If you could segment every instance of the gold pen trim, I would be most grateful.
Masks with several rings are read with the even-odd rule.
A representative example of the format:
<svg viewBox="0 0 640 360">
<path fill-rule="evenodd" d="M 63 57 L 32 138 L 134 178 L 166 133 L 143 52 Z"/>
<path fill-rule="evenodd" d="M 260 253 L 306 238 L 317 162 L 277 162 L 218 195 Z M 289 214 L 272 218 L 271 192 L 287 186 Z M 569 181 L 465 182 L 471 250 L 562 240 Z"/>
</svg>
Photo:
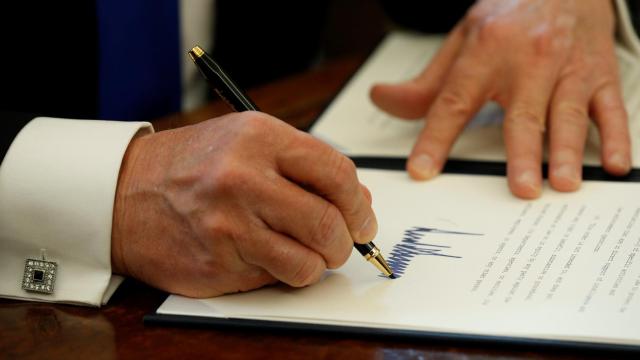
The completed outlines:
<svg viewBox="0 0 640 360">
<path fill-rule="evenodd" d="M 205 53 L 203 49 L 197 45 L 193 47 L 188 53 L 192 60 L 194 61 L 198 58 L 202 57 Z"/>
<path fill-rule="evenodd" d="M 382 255 L 380 251 L 376 246 L 371 251 L 364 256 L 365 260 L 371 263 L 381 272 L 388 277 L 393 277 L 393 272 L 392 270 Z"/>
<path fill-rule="evenodd" d="M 365 255 L 364 256 L 365 260 L 370 261 L 371 258 L 375 258 L 376 257 L 380 254 L 380 250 L 376 247 L 374 247 L 374 248 L 370 250 L 370 252 Z"/>
</svg>

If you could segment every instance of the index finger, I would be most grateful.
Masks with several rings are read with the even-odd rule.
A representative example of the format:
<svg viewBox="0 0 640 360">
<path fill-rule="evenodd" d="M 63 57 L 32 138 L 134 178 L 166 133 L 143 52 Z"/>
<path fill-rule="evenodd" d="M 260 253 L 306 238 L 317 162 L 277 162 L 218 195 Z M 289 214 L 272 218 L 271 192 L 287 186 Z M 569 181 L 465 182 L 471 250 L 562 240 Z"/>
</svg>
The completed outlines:
<svg viewBox="0 0 640 360">
<path fill-rule="evenodd" d="M 325 198 L 337 207 L 344 219 L 354 242 L 363 243 L 371 241 L 377 232 L 377 222 L 369 201 L 358 180 L 354 163 L 348 158 L 326 144 L 305 133 L 298 133 L 277 157 L 277 165 L 282 175 L 306 188 L 310 188 L 313 192 Z"/>
<path fill-rule="evenodd" d="M 438 174 L 444 165 L 451 147 L 467 123 L 486 101 L 488 97 L 488 90 L 490 79 L 490 69 L 473 55 L 464 55 L 456 61 L 444 86 L 427 114 L 425 125 L 413 149 L 408 161 L 407 169 L 412 178 L 424 180 L 431 178 Z"/>
</svg>

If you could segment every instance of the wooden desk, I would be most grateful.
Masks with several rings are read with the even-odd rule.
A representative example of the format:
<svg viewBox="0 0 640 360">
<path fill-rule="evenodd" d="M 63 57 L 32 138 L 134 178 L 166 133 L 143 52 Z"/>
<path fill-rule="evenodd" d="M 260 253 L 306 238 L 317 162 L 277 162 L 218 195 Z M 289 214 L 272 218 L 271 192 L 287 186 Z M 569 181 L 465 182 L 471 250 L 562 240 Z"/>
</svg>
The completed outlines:
<svg viewBox="0 0 640 360">
<path fill-rule="evenodd" d="M 523 358 L 611 358 L 611 354 L 596 354 L 565 352 L 549 349 L 496 347 L 486 344 L 463 344 L 452 342 L 423 341 L 419 342 L 405 339 L 369 339 L 312 334 L 301 334 L 159 327 L 143 326 L 142 316 L 154 311 L 167 295 L 133 280 L 128 280 L 118 290 L 107 306 L 98 309 L 70 306 L 0 300 L 0 358 L 75 358 L 90 359 L 113 358 L 232 358 L 236 359 L 253 358 L 292 359 L 302 358 L 321 359 L 393 359 L 416 358 L 459 359 L 496 357 Z M 262 109 L 301 128 L 308 126 L 320 113 L 362 61 L 363 57 L 353 57 L 331 62 L 315 70 L 248 91 Z M 166 117 L 155 122 L 157 129 L 164 129 L 191 124 L 228 112 L 226 106 L 219 101 L 193 112 Z"/>
</svg>

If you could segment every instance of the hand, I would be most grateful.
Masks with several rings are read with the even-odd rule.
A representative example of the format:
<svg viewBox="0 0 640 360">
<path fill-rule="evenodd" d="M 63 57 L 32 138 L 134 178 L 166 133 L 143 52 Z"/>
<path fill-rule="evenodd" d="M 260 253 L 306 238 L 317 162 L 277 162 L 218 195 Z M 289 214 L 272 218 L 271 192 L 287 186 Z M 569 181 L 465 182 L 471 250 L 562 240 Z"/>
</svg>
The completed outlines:
<svg viewBox="0 0 640 360">
<path fill-rule="evenodd" d="M 614 50 L 614 18 L 611 0 L 480 0 L 452 31 L 428 67 L 415 79 L 396 85 L 378 85 L 371 89 L 371 97 L 379 107 L 397 116 L 414 119 L 426 116 L 426 124 L 408 160 L 407 169 L 414 179 L 428 179 L 440 172 L 455 140 L 467 123 L 486 101 L 494 100 L 506 110 L 503 128 L 506 146 L 508 182 L 512 193 L 523 198 L 539 197 L 542 182 L 541 171 L 544 131 L 548 128 L 550 153 L 549 166 L 551 187 L 561 191 L 572 191 L 579 188 L 582 175 L 582 159 L 590 114 L 598 126 L 602 143 L 601 158 L 605 170 L 614 175 L 625 175 L 631 167 L 630 144 L 626 113 L 622 99 Z"/>
<path fill-rule="evenodd" d="M 231 114 L 196 125 L 158 133 L 136 139 L 129 145 L 121 171 L 116 197 L 112 238 L 112 266 L 114 272 L 134 277 L 166 291 L 193 297 L 211 297 L 227 293 L 250 290 L 279 280 L 293 286 L 303 286 L 316 282 L 327 268 L 335 268 L 343 264 L 352 252 L 354 242 L 365 243 L 371 241 L 378 229 L 369 193 L 358 181 L 353 163 L 347 158 L 320 141 L 270 116 L 254 112 Z"/>
</svg>

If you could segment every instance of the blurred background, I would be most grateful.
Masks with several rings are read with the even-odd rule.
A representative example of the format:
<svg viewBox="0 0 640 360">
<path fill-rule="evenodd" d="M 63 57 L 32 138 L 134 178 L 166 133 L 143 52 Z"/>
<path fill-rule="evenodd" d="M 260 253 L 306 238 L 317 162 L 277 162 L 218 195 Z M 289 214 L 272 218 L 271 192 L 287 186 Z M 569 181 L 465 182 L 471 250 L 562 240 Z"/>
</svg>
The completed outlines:
<svg viewBox="0 0 640 360">
<path fill-rule="evenodd" d="M 198 108 L 212 98 L 211 92 L 189 61 L 185 53 L 195 44 L 203 45 L 242 87 L 250 88 L 318 66 L 337 58 L 358 54 L 365 57 L 391 28 L 404 28 L 429 32 L 447 32 L 464 14 L 473 0 L 459 0 L 452 2 L 367 0 L 254 1 L 249 0 L 67 0 L 63 2 L 12 2 L 2 5 L 0 12 L 0 41 L 2 52 L 0 99 L 0 111 L 75 118 L 126 120 L 148 120 L 178 112 Z"/>
<path fill-rule="evenodd" d="M 423 32 L 442 33 L 449 31 L 474 1 L 470 0 L 460 0 L 450 2 L 371 0 L 308 0 L 303 2 L 289 1 L 231 1 L 217 0 L 216 5 L 218 15 L 214 30 L 214 56 L 244 86 L 256 85 L 321 63 L 331 59 L 352 54 L 365 54 L 371 52 L 389 29 L 401 27 Z"/>
</svg>

